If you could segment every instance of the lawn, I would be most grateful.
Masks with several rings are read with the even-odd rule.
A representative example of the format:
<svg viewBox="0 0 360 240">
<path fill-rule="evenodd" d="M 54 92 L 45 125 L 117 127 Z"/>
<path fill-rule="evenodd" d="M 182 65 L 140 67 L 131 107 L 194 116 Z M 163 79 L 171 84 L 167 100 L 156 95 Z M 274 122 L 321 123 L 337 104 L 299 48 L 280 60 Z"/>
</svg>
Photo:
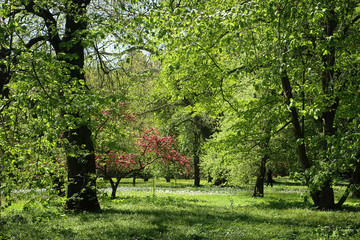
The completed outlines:
<svg viewBox="0 0 360 240">
<path fill-rule="evenodd" d="M 99 196 L 102 208 L 102 213 L 75 213 L 63 211 L 62 206 L 64 199 L 55 198 L 46 201 L 38 199 L 30 201 L 22 200 L 15 203 L 2 211 L 0 225 L 2 239 L 131 239 L 284 239 L 360 239 L 360 225 L 359 200 L 349 198 L 342 210 L 334 211 L 319 211 L 313 208 L 311 202 L 307 196 L 305 187 L 296 184 L 285 178 L 278 178 L 276 186 L 265 188 L 265 198 L 253 198 L 251 185 L 240 188 L 214 187 L 206 184 L 199 188 L 193 188 L 190 180 L 179 180 L 175 183 L 167 183 L 157 180 L 154 194 L 151 181 L 143 184 L 140 180 L 134 188 L 130 179 L 125 179 L 119 187 L 116 200 L 110 200 L 106 183 L 99 182 L 100 187 Z M 341 188 L 337 186 L 336 191 L 341 192 Z"/>
</svg>

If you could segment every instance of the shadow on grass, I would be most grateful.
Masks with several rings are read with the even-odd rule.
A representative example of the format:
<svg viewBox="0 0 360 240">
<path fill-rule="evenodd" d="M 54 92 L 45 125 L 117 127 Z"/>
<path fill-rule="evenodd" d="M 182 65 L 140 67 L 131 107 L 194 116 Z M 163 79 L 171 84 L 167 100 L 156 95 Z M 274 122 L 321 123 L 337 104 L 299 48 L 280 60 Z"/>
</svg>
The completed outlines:
<svg viewBox="0 0 360 240">
<path fill-rule="evenodd" d="M 153 207 L 138 209 L 108 208 L 103 210 L 104 216 L 121 216 L 125 219 L 132 219 L 136 216 L 146 220 L 152 227 L 149 229 L 127 228 L 128 235 L 139 236 L 135 239 L 160 239 L 160 236 L 170 236 L 174 231 L 174 226 L 184 229 L 195 229 L 196 231 L 192 233 L 185 230 L 182 232 L 177 232 L 177 235 L 168 239 L 213 239 L 211 236 L 215 229 L 227 229 L 235 224 L 238 226 L 247 225 L 262 226 L 266 224 L 276 225 L 285 228 L 299 227 L 305 224 L 305 220 L 293 219 L 286 218 L 274 219 L 268 216 L 257 215 L 246 210 L 247 207 L 241 209 L 239 208 L 230 209 L 225 207 L 221 208 L 208 205 L 202 201 L 200 207 L 198 202 L 187 201 L 187 199 L 179 199 L 175 200 L 170 198 L 166 198 L 160 201 L 153 199 L 147 203 Z M 257 208 L 262 209 L 278 209 L 301 208 L 308 208 L 312 205 L 306 203 L 279 201 L 273 200 L 266 204 L 252 205 L 248 207 L 256 211 Z M 310 222 L 306 219 L 306 224 L 314 227 L 318 227 L 318 222 Z M 172 201 L 184 201 L 184 203 L 177 205 L 175 209 Z M 135 202 L 139 200 L 137 197 L 130 201 Z M 113 230 L 108 233 L 110 237 L 114 233 Z M 141 236 L 147 236 L 147 238 L 141 238 Z M 127 200 L 129 200 L 133 197 L 128 197 Z"/>
<path fill-rule="evenodd" d="M 43 221 L 39 221 L 29 214 L 24 217 L 19 215 L 7 219 L 6 227 L 26 232 L 26 237 L 15 239 L 136 239 L 140 240 L 159 239 L 230 239 L 227 234 L 239 234 L 247 228 L 251 229 L 273 227 L 280 229 L 300 229 L 303 225 L 314 229 L 318 228 L 320 222 L 315 219 L 300 219 L 279 215 L 275 218 L 268 214 L 269 210 L 297 209 L 301 208 L 306 209 L 311 208 L 311 203 L 278 199 L 270 199 L 266 202 L 256 204 L 251 203 L 247 206 L 237 207 L 222 207 L 210 205 L 206 200 L 190 199 L 179 197 L 152 197 L 126 196 L 115 200 L 103 199 L 103 213 L 68 213 L 65 219 L 70 222 L 65 223 L 60 220 L 53 222 L 54 219 L 62 217 L 61 212 L 56 215 L 34 213 L 40 216 Z M 274 232 L 272 236 L 276 237 L 279 232 Z M 45 217 L 50 220 L 47 224 Z M 231 239 L 237 239 L 241 238 L 232 237 Z M 252 239 L 250 236 L 245 239 Z"/>
<path fill-rule="evenodd" d="M 262 209 L 275 209 L 279 210 L 290 209 L 314 209 L 313 204 L 307 201 L 300 201 L 302 200 L 296 201 L 292 201 L 280 199 L 271 199 L 264 203 L 253 205 L 254 206 L 257 208 Z"/>
<path fill-rule="evenodd" d="M 303 185 L 299 182 L 296 182 L 292 180 L 288 179 L 275 179 L 274 185 L 279 185 L 294 186 L 301 186 Z"/>
</svg>

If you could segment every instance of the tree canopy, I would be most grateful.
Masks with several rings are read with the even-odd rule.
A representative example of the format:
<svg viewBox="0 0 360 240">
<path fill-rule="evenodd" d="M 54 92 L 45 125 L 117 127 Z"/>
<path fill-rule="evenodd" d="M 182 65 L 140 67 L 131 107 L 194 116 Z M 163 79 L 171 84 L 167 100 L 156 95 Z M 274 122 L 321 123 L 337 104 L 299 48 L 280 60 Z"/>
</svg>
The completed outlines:
<svg viewBox="0 0 360 240">
<path fill-rule="evenodd" d="M 110 153 L 119 154 L 136 146 L 135 134 L 141 135 L 142 129 L 159 129 L 152 136 L 155 142 L 169 140 L 174 149 L 159 149 L 152 145 L 153 152 L 137 162 L 147 164 L 159 158 L 185 163 L 182 153 L 192 157 L 195 187 L 200 185 L 200 177 L 209 176 L 212 180 L 233 185 L 245 182 L 255 182 L 254 195 L 264 196 L 263 185 L 266 169 L 271 169 L 276 174 L 290 174 L 307 185 L 315 206 L 321 209 L 340 208 L 350 193 L 359 185 L 360 166 L 359 137 L 359 52 L 360 4 L 355 0 L 317 1 L 259 0 L 231 1 L 155 1 L 67 0 L 50 1 L 34 0 L 2 0 L 0 12 L 0 124 L 1 190 L 5 198 L 12 199 L 12 190 L 30 188 L 37 182 L 39 187 L 47 187 L 62 192 L 66 189 L 66 208 L 72 210 L 100 211 L 96 193 L 96 158 L 111 159 Z M 335 199 L 333 188 L 338 179 L 346 178 L 348 186 L 341 199 Z M 138 144 L 149 137 L 140 135 Z M 137 123 L 132 125 L 130 118 L 136 119 Z"/>
</svg>

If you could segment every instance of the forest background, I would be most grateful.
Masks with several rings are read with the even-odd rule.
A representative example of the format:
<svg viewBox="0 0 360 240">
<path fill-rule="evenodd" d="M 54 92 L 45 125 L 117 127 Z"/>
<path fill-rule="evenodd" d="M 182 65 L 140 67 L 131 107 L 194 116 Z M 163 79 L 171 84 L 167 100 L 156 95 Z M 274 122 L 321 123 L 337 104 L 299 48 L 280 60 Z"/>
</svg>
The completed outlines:
<svg viewBox="0 0 360 240">
<path fill-rule="evenodd" d="M 27 0 L 2 0 L 0 14 L 0 116 L 1 196 L 3 209 L 9 206 L 19 197 L 18 190 L 44 188 L 49 189 L 49 198 L 57 194 L 66 195 L 65 209 L 79 211 L 101 211 L 97 195 L 96 180 L 101 177 L 110 182 L 114 199 L 119 181 L 125 177 L 139 177 L 194 178 L 194 186 L 200 186 L 200 178 L 208 178 L 213 184 L 236 186 L 249 182 L 254 184 L 253 196 L 263 196 L 266 169 L 271 169 L 275 175 L 289 175 L 307 186 L 315 207 L 328 210 L 341 208 L 349 195 L 359 196 L 360 167 L 359 158 L 360 129 L 359 112 L 359 29 L 360 7 L 358 1 L 197 1 L 144 1 L 72 0 L 43 1 Z M 334 194 L 334 185 L 345 180 L 346 188 L 337 200 Z"/>
</svg>

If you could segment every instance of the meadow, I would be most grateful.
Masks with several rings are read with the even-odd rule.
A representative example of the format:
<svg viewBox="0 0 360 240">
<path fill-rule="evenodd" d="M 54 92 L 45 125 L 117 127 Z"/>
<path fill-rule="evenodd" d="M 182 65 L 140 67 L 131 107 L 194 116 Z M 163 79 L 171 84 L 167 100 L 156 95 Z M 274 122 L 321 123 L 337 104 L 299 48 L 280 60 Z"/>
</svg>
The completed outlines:
<svg viewBox="0 0 360 240">
<path fill-rule="evenodd" d="M 33 197 L 20 199 L 7 208 L 2 210 L 0 223 L 1 231 L 0 239 L 69 239 L 73 240 L 108 239 L 136 239 L 140 240 L 153 239 L 303 239 L 360 239 L 360 200 L 349 198 L 342 210 L 332 211 L 321 211 L 314 209 L 305 187 L 299 185 L 286 178 L 277 178 L 274 187 L 265 187 L 265 198 L 252 198 L 252 186 L 245 186 L 240 188 L 220 187 L 211 186 L 203 181 L 204 185 L 199 188 L 193 188 L 191 180 L 179 180 L 166 183 L 160 179 L 156 181 L 155 193 L 151 181 L 147 182 L 138 181 L 137 185 L 133 187 L 130 179 L 124 179 L 118 189 L 116 200 L 111 200 L 107 183 L 99 182 L 99 198 L 102 208 L 102 213 L 83 213 L 65 212 L 62 207 L 65 199 L 56 197 L 52 198 Z M 27 194 L 41 195 L 40 191 Z M 336 191 L 340 193 L 342 188 L 336 186 Z"/>
</svg>

